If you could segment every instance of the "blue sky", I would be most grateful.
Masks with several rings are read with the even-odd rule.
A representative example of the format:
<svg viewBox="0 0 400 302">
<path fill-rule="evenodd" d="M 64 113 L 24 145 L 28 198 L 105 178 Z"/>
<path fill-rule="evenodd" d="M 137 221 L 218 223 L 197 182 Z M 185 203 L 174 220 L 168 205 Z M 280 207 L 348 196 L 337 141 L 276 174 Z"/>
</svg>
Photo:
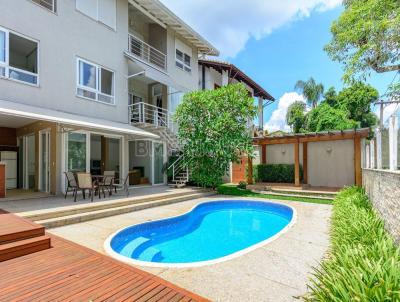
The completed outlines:
<svg viewBox="0 0 400 302">
<path fill-rule="evenodd" d="M 222 59 L 232 62 L 262 86 L 272 95 L 276 98 L 276 102 L 265 110 L 264 125 L 269 130 L 288 129 L 284 121 L 287 107 L 294 101 L 302 100 L 302 96 L 294 91 L 294 86 L 297 80 L 307 80 L 311 75 L 317 81 L 323 83 L 326 88 L 333 86 L 340 90 L 343 86 L 341 65 L 337 62 L 333 62 L 322 49 L 331 39 L 330 26 L 333 20 L 337 19 L 342 10 L 341 0 L 234 0 L 226 1 L 204 0 L 191 1 L 172 0 L 161 0 L 180 17 L 220 50 Z M 368 80 L 383 95 L 393 78 L 394 74 L 374 75 Z"/>
</svg>

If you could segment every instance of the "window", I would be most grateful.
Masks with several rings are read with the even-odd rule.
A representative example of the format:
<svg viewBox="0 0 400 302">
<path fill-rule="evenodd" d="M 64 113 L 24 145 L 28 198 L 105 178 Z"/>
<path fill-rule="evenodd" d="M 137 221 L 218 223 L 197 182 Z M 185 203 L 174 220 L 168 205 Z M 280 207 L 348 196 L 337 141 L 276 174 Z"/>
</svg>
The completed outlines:
<svg viewBox="0 0 400 302">
<path fill-rule="evenodd" d="M 32 0 L 32 2 L 36 3 L 41 6 L 55 13 L 56 11 L 56 0 Z"/>
<path fill-rule="evenodd" d="M 183 52 L 178 49 L 176 49 L 176 66 L 181 69 L 187 72 L 191 72 L 191 57 L 187 54 Z"/>
<path fill-rule="evenodd" d="M 76 9 L 95 20 L 100 22 L 106 25 L 111 28 L 116 29 L 116 0 L 76 0 Z"/>
<path fill-rule="evenodd" d="M 8 78 L 14 80 L 34 85 L 38 85 L 38 43 L 7 30 L 0 28 L 0 77 Z"/>
<path fill-rule="evenodd" d="M 96 64 L 77 58 L 77 94 L 82 97 L 98 101 L 109 104 L 114 104 L 114 72 L 104 68 Z"/>
</svg>

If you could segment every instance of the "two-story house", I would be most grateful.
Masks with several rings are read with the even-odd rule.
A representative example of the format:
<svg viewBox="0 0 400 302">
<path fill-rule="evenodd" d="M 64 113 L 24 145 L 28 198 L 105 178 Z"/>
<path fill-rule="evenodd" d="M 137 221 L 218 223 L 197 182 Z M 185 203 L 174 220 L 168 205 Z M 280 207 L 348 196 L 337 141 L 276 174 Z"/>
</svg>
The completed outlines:
<svg viewBox="0 0 400 302">
<path fill-rule="evenodd" d="M 204 55 L 218 55 L 218 51 L 209 43 L 157 0 L 23 0 L 9 1 L 1 0 L 0 6 L 0 160 L 7 163 L 7 185 L 9 189 L 18 188 L 55 193 L 65 191 L 66 182 L 63 173 L 67 171 L 84 171 L 99 175 L 105 171 L 113 171 L 122 178 L 130 171 L 136 171 L 129 184 L 164 184 L 166 180 L 164 165 L 167 160 L 167 152 L 177 147 L 170 117 L 186 92 L 198 89 L 198 57 Z"/>
</svg>

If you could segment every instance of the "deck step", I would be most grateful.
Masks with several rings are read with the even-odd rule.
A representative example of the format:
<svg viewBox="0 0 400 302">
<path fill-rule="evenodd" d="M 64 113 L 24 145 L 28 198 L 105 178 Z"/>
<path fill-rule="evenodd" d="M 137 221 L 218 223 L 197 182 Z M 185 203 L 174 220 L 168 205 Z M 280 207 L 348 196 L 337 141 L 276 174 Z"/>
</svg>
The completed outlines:
<svg viewBox="0 0 400 302">
<path fill-rule="evenodd" d="M 20 216 L 35 222 L 74 215 L 92 212 L 120 207 L 125 206 L 166 199 L 167 198 L 171 198 L 184 196 L 195 193 L 204 193 L 204 190 L 194 189 L 191 191 L 177 192 L 165 194 L 153 194 L 145 196 L 136 196 L 124 197 L 118 200 L 109 200 L 96 202 L 83 205 L 78 203 L 72 206 L 61 208 L 63 207 L 53 210 L 42 210 L 25 213 L 21 213 Z"/>
<path fill-rule="evenodd" d="M 143 237 L 139 237 L 134 240 L 133 240 L 123 247 L 123 248 L 119 253 L 122 255 L 129 257 L 131 257 L 135 250 L 141 245 L 149 241 L 150 239 Z"/>
<path fill-rule="evenodd" d="M 114 207 L 100 210 L 81 213 L 48 219 L 37 221 L 37 223 L 43 226 L 47 229 L 93 220 L 127 213 L 141 210 L 154 207 L 161 206 L 184 201 L 206 197 L 210 196 L 215 194 L 215 192 L 202 192 L 198 193 L 192 193 L 177 197 L 167 198 L 145 202 L 126 205 L 121 206 L 115 205 Z"/>
<path fill-rule="evenodd" d="M 154 259 L 160 256 L 161 252 L 157 249 L 153 247 L 149 247 L 143 251 L 140 256 L 140 260 L 142 261 L 146 261 L 150 262 Z"/>
<path fill-rule="evenodd" d="M 329 196 L 309 195 L 305 194 L 285 193 L 279 193 L 272 191 L 268 191 L 252 190 L 252 192 L 261 194 L 265 194 L 280 197 L 278 196 L 287 197 L 306 198 L 310 199 L 323 200 L 331 201 L 334 200 L 334 197 Z"/>
<path fill-rule="evenodd" d="M 26 239 L 4 244 L 0 245 L 0 262 L 26 255 L 36 252 L 44 250 L 50 248 L 50 237 L 46 235 L 42 235 L 37 237 Z"/>
</svg>

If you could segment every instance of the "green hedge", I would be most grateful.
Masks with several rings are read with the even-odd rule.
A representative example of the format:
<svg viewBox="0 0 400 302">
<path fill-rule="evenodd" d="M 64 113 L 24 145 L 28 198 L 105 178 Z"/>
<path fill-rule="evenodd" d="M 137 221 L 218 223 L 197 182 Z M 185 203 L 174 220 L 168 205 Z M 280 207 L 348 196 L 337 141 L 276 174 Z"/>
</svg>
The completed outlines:
<svg viewBox="0 0 400 302">
<path fill-rule="evenodd" d="M 294 174 L 295 168 L 294 164 L 261 164 L 254 167 L 254 177 L 256 182 L 261 182 L 282 183 L 295 183 Z M 300 164 L 300 178 L 302 181 L 303 170 Z"/>
<path fill-rule="evenodd" d="M 395 244 L 392 238 L 386 233 L 383 222 L 374 211 L 368 199 L 361 189 L 355 187 L 346 189 L 339 194 L 334 202 L 331 233 L 331 251 L 327 259 L 322 262 L 321 267 L 315 270 L 314 279 L 309 287 L 311 291 L 309 295 L 304 298 L 308 301 L 400 301 L 400 250 Z"/>
</svg>

